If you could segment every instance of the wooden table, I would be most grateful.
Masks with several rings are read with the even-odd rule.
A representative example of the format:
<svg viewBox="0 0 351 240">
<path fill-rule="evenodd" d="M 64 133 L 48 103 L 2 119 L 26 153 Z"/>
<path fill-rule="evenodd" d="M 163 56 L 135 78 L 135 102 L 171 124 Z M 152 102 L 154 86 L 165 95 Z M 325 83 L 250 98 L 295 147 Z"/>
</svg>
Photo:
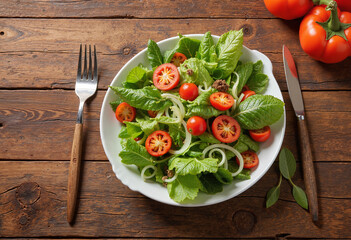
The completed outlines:
<svg viewBox="0 0 351 240">
<path fill-rule="evenodd" d="M 298 39 L 298 31 L 300 20 L 286 21 L 274 18 L 265 8 L 262 0 L 237 0 L 209 1 L 205 0 L 163 1 L 156 0 L 124 1 L 103 0 L 81 1 L 21 1 L 1 0 L 0 5 L 0 224 L 0 236 L 12 238 L 23 237 L 60 237 L 67 238 L 104 237 L 134 239 L 150 239 L 179 238 L 183 239 L 272 238 L 351 238 L 351 165 L 350 160 L 351 138 L 351 79 L 350 74 L 351 58 L 339 64 L 322 64 L 311 59 L 301 49 Z M 276 162 L 260 181 L 241 195 L 225 202 L 207 207 L 191 208 L 174 207 L 159 203 L 130 190 L 116 178 L 102 148 L 99 132 L 99 113 L 107 87 L 115 75 L 125 63 L 146 46 L 148 37 L 157 41 L 180 34 L 211 32 L 217 36 L 229 30 L 244 28 L 244 44 L 251 49 L 256 49 L 267 55 L 273 62 L 275 76 L 283 92 L 287 113 L 287 125 L 284 143 L 298 158 L 296 122 L 287 90 L 282 61 L 281 45 L 286 44 L 293 53 L 300 75 L 318 179 L 318 187 L 320 210 L 320 221 L 314 225 L 308 212 L 299 207 L 293 200 L 290 187 L 285 180 L 282 185 L 280 200 L 272 208 L 264 208 L 266 192 L 278 182 L 278 167 Z M 100 78 L 97 96 L 86 106 L 82 182 L 76 223 L 72 228 L 66 221 L 67 178 L 73 132 L 78 106 L 78 101 L 74 89 L 79 43 L 97 44 Z M 298 185 L 303 186 L 300 161 L 298 159 L 297 172 L 293 180 Z"/>
</svg>

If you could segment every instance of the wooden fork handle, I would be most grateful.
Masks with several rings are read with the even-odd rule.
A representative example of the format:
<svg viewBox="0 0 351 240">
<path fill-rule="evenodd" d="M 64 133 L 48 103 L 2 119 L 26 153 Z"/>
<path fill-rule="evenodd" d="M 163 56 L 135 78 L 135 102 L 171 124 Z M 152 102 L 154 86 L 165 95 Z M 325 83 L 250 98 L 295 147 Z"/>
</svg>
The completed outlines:
<svg viewBox="0 0 351 240">
<path fill-rule="evenodd" d="M 67 219 L 68 223 L 72 224 L 74 219 L 78 192 L 81 161 L 83 127 L 83 123 L 76 123 L 75 128 L 73 141 L 72 148 L 70 164 L 69 169 L 68 188 L 67 209 Z"/>
<path fill-rule="evenodd" d="M 300 149 L 301 150 L 302 162 L 306 191 L 308 199 L 310 212 L 312 216 L 313 221 L 318 221 L 318 208 L 317 189 L 315 173 L 313 163 L 313 158 L 311 148 L 306 121 L 303 119 L 299 119 L 298 122 Z"/>
</svg>

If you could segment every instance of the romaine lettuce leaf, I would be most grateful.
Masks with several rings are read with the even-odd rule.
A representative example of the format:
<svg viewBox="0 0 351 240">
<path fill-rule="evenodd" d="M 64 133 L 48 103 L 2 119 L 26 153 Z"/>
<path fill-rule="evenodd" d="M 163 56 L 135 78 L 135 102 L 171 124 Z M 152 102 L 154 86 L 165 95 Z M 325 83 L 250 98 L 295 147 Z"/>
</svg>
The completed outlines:
<svg viewBox="0 0 351 240">
<path fill-rule="evenodd" d="M 250 130 L 255 129 L 259 129 L 272 124 L 279 120 L 283 114 L 284 110 L 284 103 L 279 99 L 269 95 L 262 95 L 258 94 L 250 97 L 243 101 L 238 107 L 235 111 L 234 116 L 233 116 L 239 123 L 244 129 L 248 129 Z"/>
<path fill-rule="evenodd" d="M 199 116 L 205 119 L 209 119 L 209 118 L 217 116 L 224 113 L 224 111 L 220 111 L 216 109 L 210 105 L 189 105 L 186 113 L 185 116 L 186 117 L 188 118 L 194 116 Z"/>
<path fill-rule="evenodd" d="M 244 86 L 247 82 L 249 78 L 252 73 L 253 69 L 253 63 L 249 62 L 247 63 L 241 64 L 236 67 L 235 71 L 238 75 L 239 77 L 239 81 L 236 88 L 236 95 L 238 96 Z M 236 74 L 232 74 L 232 81 L 231 88 L 238 80 Z"/>
<path fill-rule="evenodd" d="M 239 141 L 247 145 L 249 148 L 250 149 L 256 152 L 260 151 L 259 150 L 259 144 L 251 139 L 250 137 L 244 134 L 241 134 L 239 137 L 238 141 Z"/>
<path fill-rule="evenodd" d="M 245 180 L 247 180 L 251 178 L 250 173 L 251 175 L 251 171 L 248 169 L 243 169 L 239 174 L 234 177 L 234 179 Z M 228 161 L 228 170 L 232 173 L 236 172 L 238 169 L 238 164 L 234 161 Z"/>
<path fill-rule="evenodd" d="M 202 142 L 205 142 L 215 144 L 221 143 L 220 141 L 216 139 L 213 135 L 208 132 L 204 132 L 204 133 L 198 136 Z"/>
<path fill-rule="evenodd" d="M 182 146 L 186 135 L 184 130 L 183 126 L 174 124 L 170 124 L 169 127 L 168 131 L 172 139 L 172 143 L 176 146 Z"/>
<path fill-rule="evenodd" d="M 157 121 L 152 119 L 150 119 L 136 118 L 136 120 L 139 124 L 141 129 L 146 135 L 150 135 L 152 133 L 157 130 L 159 130 L 159 126 Z"/>
<path fill-rule="evenodd" d="M 216 54 L 214 44 L 214 42 L 210 32 L 206 32 L 203 37 L 200 44 L 199 49 L 197 53 L 197 58 L 201 59 L 207 62 L 213 62 L 210 60 L 214 60 L 212 55 L 215 54 Z"/>
<path fill-rule="evenodd" d="M 267 75 L 262 73 L 259 73 L 252 76 L 247 83 L 247 85 L 250 89 L 251 90 L 256 92 L 257 93 L 261 93 L 265 91 L 267 87 L 269 80 Z"/>
<path fill-rule="evenodd" d="M 164 61 L 165 63 L 169 63 L 171 60 L 174 54 L 177 52 L 183 53 L 188 59 L 196 56 L 196 51 L 197 53 L 200 43 L 200 41 L 196 39 L 191 39 L 187 37 L 185 37 L 179 34 L 180 39 L 174 49 L 166 51 L 164 55 Z"/>
<path fill-rule="evenodd" d="M 162 98 L 160 93 L 156 88 L 150 87 L 145 87 L 141 89 L 127 89 L 122 87 L 118 87 L 110 86 L 110 87 L 121 99 L 129 104 L 134 107 L 139 109 L 157 111 L 162 110 L 172 105 L 172 103 L 170 100 Z"/>
<path fill-rule="evenodd" d="M 154 68 L 155 67 L 157 67 L 163 63 L 163 58 L 159 47 L 156 42 L 152 41 L 154 40 L 149 39 L 147 49 L 147 56 L 151 66 Z"/>
<path fill-rule="evenodd" d="M 209 87 L 213 82 L 213 80 L 209 73 L 205 67 L 202 61 L 196 58 L 190 58 L 192 59 L 187 59 L 180 67 L 181 83 L 186 83 L 184 82 L 190 83 L 194 83 L 199 86 L 200 85 L 204 86 L 205 84 Z"/>
<path fill-rule="evenodd" d="M 214 74 L 215 78 L 220 79 L 224 79 L 228 77 L 232 73 L 236 67 L 240 57 L 242 54 L 243 37 L 243 33 L 242 29 L 238 31 L 230 31 L 221 35 L 221 36 L 216 46 L 216 53 L 218 57 L 218 65 L 216 69 L 213 74 Z"/>
<path fill-rule="evenodd" d="M 135 67 L 129 72 L 127 76 L 126 81 L 123 82 L 123 86 L 126 88 L 130 88 L 137 89 L 144 87 L 146 85 L 148 85 L 148 76 L 150 72 L 153 72 L 140 64 L 139 65 Z"/>
<path fill-rule="evenodd" d="M 201 188 L 201 183 L 197 176 L 193 175 L 188 175 L 182 176 L 178 175 L 178 177 L 172 182 L 167 184 L 167 188 L 170 198 L 177 202 L 181 202 L 187 199 L 193 200 L 197 196 L 200 186 Z"/>
<path fill-rule="evenodd" d="M 144 146 L 140 145 L 130 138 L 129 137 L 126 141 L 125 146 L 119 155 L 122 159 L 121 162 L 125 164 L 133 164 L 139 167 L 144 167 L 148 165 L 154 165 L 154 161 L 153 163 L 154 158 L 149 154 Z"/>
<path fill-rule="evenodd" d="M 212 158 L 199 159 L 191 157 L 187 158 L 177 157 L 172 162 L 169 167 L 170 170 L 175 169 L 176 173 L 178 173 L 178 175 L 182 175 L 182 176 L 190 174 L 192 175 L 196 175 L 203 172 L 216 172 L 218 168 L 217 163 L 218 159 Z"/>
<path fill-rule="evenodd" d="M 133 139 L 134 139 L 141 135 L 143 132 L 141 128 L 139 123 L 135 122 L 125 122 L 126 127 L 128 135 Z"/>
<path fill-rule="evenodd" d="M 222 183 L 223 184 L 230 184 L 233 180 L 233 178 L 230 171 L 229 170 L 222 167 L 218 168 L 218 171 L 214 173 L 214 175 L 218 181 Z"/>
</svg>

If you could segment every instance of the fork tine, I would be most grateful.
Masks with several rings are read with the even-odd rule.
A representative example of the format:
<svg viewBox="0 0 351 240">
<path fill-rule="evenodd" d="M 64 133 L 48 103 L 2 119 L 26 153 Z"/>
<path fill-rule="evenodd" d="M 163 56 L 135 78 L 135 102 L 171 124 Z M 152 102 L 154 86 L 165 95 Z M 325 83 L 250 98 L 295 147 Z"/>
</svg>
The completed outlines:
<svg viewBox="0 0 351 240">
<path fill-rule="evenodd" d="M 89 45 L 89 65 L 88 78 L 89 82 L 91 80 L 93 80 L 92 75 L 92 62 L 91 49 L 91 45 Z"/>
<path fill-rule="evenodd" d="M 94 44 L 94 79 L 93 79 L 96 83 L 98 79 L 98 70 L 97 63 L 96 48 Z"/>
<path fill-rule="evenodd" d="M 79 79 L 81 79 L 81 62 L 82 48 L 82 44 L 80 44 L 79 58 L 78 63 L 77 77 L 77 81 Z"/>
<path fill-rule="evenodd" d="M 83 81 L 85 81 L 87 77 L 87 49 L 85 44 L 85 49 L 84 60 L 84 64 L 83 77 Z"/>
</svg>

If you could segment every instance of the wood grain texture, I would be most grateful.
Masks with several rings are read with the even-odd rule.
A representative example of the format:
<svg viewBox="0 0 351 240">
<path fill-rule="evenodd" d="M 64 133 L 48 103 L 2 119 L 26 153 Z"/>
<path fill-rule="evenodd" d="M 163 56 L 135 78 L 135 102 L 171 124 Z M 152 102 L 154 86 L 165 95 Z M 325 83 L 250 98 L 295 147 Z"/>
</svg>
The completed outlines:
<svg viewBox="0 0 351 240">
<path fill-rule="evenodd" d="M 205 0 L 191 1 L 193 0 L 171 1 L 147 0 L 137 1 L 133 0 L 129 1 L 98 0 L 88 1 L 79 0 L 75 1 L 52 1 L 46 0 L 22 1 L 20 2 L 8 0 L 0 1 L 1 17 L 27 17 L 50 18 L 54 17 L 77 18 L 97 18 L 101 17 L 108 18 L 269 18 L 274 17 L 265 8 L 263 1 L 245 0 L 235 0 L 237 1 L 225 0 L 221 1 L 217 0 L 213 0 L 209 1 Z"/>
<path fill-rule="evenodd" d="M 0 31 L 5 32 L 0 37 L 1 46 L 0 51 L 0 88 L 32 88 L 50 89 L 54 88 L 73 89 L 74 87 L 78 54 L 78 48 L 80 43 L 96 44 L 98 52 L 99 66 L 99 89 L 106 89 L 116 74 L 126 62 L 140 51 L 146 47 L 148 37 L 158 41 L 182 33 L 182 34 L 210 32 L 219 35 L 231 29 L 244 28 L 244 44 L 248 47 L 262 52 L 268 56 L 273 63 L 274 74 L 282 89 L 287 90 L 281 52 L 282 44 L 286 44 L 292 52 L 296 61 L 300 77 L 301 86 L 303 90 L 350 90 L 351 86 L 348 76 L 348 67 L 351 63 L 351 57 L 340 64 L 329 65 L 317 62 L 307 56 L 302 50 L 299 44 L 298 35 L 299 21 L 284 21 L 276 19 L 190 19 L 183 20 L 170 19 L 74 19 L 0 19 Z M 279 32 L 276 37 L 272 38 L 272 32 Z"/>
<path fill-rule="evenodd" d="M 308 202 L 309 210 L 312 216 L 313 221 L 318 221 L 318 198 L 316 181 L 316 177 L 314 169 L 314 163 L 309 136 L 309 132 L 307 126 L 306 120 L 302 119 L 298 119 L 298 134 L 300 151 L 304 177 L 306 190 L 306 194 L 308 198 Z"/>
<path fill-rule="evenodd" d="M 0 179 L 2 183 L 0 187 L 0 237 L 45 237 L 50 236 L 85 237 L 168 238 L 250 238 L 264 237 L 271 238 L 277 235 L 286 233 L 293 237 L 335 238 L 341 236 L 350 238 L 351 210 L 350 191 L 344 191 L 351 188 L 348 177 L 351 172 L 351 163 L 329 163 L 317 162 L 316 171 L 323 177 L 319 178 L 319 196 L 321 225 L 317 226 L 313 224 L 309 217 L 309 213 L 301 208 L 292 200 L 291 189 L 287 181 L 283 181 L 280 199 L 274 206 L 268 209 L 264 208 L 265 194 L 278 180 L 277 167 L 276 163 L 258 183 L 238 197 L 213 206 L 194 208 L 184 208 L 165 205 L 144 197 L 140 194 L 130 190 L 116 179 L 111 169 L 109 162 L 83 162 L 82 186 L 76 224 L 71 228 L 66 221 L 66 187 L 69 162 L 55 161 L 35 161 L 31 162 L 21 161 L 2 161 L 0 165 Z M 302 186 L 301 165 L 298 163 L 296 175 L 293 180 L 297 185 Z M 241 227 L 240 219 L 246 220 L 245 228 Z M 337 188 L 332 186 L 339 186 L 342 181 L 343 185 Z"/>
<path fill-rule="evenodd" d="M 67 193 L 67 220 L 71 225 L 74 221 L 76 209 L 79 188 L 79 184 L 81 167 L 81 157 L 82 151 L 83 135 L 83 123 L 76 123 L 73 138 L 71 156 L 70 164 L 69 169 Z"/>
<path fill-rule="evenodd" d="M 34 91 L 26 90 L 0 90 L 0 146 L 0 159 L 69 160 L 70 156 L 75 122 L 79 102 L 74 92 L 59 90 L 52 91 L 48 90 L 38 90 Z M 350 139 L 351 120 L 351 102 L 343 99 L 351 99 L 351 92 L 341 90 L 337 95 L 332 92 L 307 92 L 303 94 L 306 108 L 306 112 L 309 122 L 312 151 L 316 161 L 350 161 L 349 149 L 351 148 L 351 142 L 344 139 Z M 85 106 L 85 118 L 84 129 L 85 133 L 82 156 L 84 160 L 107 160 L 102 147 L 100 139 L 99 126 L 100 110 L 105 92 L 100 90 L 94 99 Z M 288 94 L 284 93 L 287 112 L 287 128 L 283 145 L 288 147 L 297 155 L 297 125 Z"/>
</svg>

